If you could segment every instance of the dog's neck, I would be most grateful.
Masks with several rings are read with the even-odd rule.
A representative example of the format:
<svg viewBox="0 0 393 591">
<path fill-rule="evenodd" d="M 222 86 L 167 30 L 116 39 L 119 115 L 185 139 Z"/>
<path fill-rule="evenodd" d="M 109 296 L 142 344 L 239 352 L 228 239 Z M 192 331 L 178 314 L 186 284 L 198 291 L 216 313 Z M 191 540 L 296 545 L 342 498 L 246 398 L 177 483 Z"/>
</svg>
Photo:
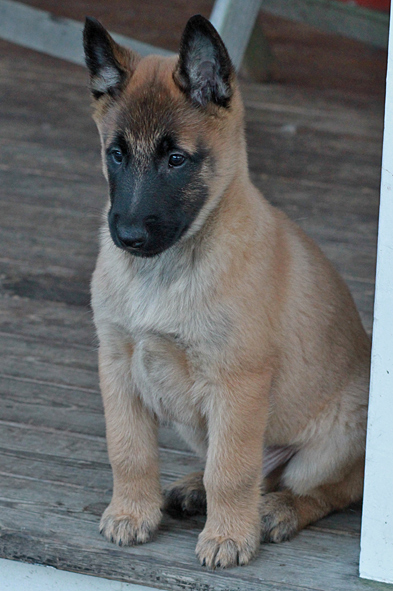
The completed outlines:
<svg viewBox="0 0 393 591">
<path fill-rule="evenodd" d="M 157 256 L 149 258 L 136 257 L 124 252 L 120 254 L 127 258 L 134 274 L 151 275 L 159 275 L 167 282 L 175 281 L 183 274 L 196 277 L 203 266 L 205 274 L 210 267 L 213 278 L 217 260 L 220 260 L 221 269 L 225 268 L 225 260 L 229 266 L 234 256 L 239 256 L 239 250 L 246 249 L 248 244 L 248 239 L 254 232 L 255 221 L 261 215 L 257 212 L 261 207 L 270 209 L 269 205 L 253 185 L 247 173 L 242 175 L 235 175 L 231 182 L 203 222 L 191 235 L 186 235 L 178 242 L 170 248 Z M 248 231 L 241 242 L 231 243 L 231 234 L 236 235 L 236 227 L 244 223 L 245 215 L 247 218 L 246 223 Z M 239 205 L 244 202 L 244 207 Z"/>
</svg>

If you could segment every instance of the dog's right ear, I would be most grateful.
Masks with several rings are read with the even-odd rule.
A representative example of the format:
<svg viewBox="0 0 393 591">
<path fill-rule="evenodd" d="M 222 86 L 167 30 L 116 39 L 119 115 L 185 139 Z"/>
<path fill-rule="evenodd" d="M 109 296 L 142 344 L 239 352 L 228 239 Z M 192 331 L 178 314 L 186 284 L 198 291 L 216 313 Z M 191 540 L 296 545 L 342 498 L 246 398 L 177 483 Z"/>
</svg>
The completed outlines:
<svg viewBox="0 0 393 591">
<path fill-rule="evenodd" d="M 119 94 L 132 75 L 138 61 L 141 59 L 139 55 L 118 45 L 99 21 L 91 17 L 86 17 L 83 38 L 86 64 L 90 73 L 90 85 L 91 91 L 95 99 L 107 95 L 114 97 Z"/>
</svg>

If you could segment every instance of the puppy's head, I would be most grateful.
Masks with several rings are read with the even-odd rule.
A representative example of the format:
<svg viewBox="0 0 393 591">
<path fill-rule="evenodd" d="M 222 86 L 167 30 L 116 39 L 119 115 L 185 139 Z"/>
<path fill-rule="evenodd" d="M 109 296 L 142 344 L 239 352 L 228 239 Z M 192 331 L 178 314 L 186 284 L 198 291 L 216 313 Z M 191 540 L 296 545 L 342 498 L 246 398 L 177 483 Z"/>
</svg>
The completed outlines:
<svg viewBox="0 0 393 591">
<path fill-rule="evenodd" d="M 90 84 L 95 106 L 94 117 L 99 130 L 102 148 L 103 170 L 109 184 L 110 205 L 108 219 L 112 239 L 117 246 L 137 256 L 149 257 L 159 254 L 181 239 L 190 236 L 200 228 L 237 172 L 239 161 L 244 165 L 245 156 L 242 107 L 235 81 L 235 73 L 224 44 L 210 22 L 198 15 L 189 20 L 184 31 L 178 57 L 168 58 L 153 56 L 143 58 L 130 50 L 118 45 L 100 23 L 94 19 L 85 19 L 84 42 L 86 61 L 90 74 Z"/>
</svg>

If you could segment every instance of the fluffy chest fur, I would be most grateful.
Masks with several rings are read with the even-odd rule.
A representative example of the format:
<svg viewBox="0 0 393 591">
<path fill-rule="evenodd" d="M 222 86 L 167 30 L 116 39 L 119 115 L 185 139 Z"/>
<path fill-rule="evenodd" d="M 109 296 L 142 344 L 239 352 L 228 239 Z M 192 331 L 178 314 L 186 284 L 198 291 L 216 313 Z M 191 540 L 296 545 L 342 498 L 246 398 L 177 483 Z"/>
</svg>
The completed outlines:
<svg viewBox="0 0 393 591">
<path fill-rule="evenodd" d="M 214 281 L 206 281 L 206 267 L 203 282 L 198 264 L 189 259 L 194 255 L 183 250 L 165 253 L 159 259 L 139 260 L 121 251 L 112 245 L 109 238 L 104 238 L 92 285 L 92 302 L 97 329 L 101 339 L 110 331 L 111 337 L 132 345 L 133 353 L 130 362 L 133 379 L 146 404 L 163 420 L 173 420 L 183 424 L 196 425 L 201 422 L 207 400 L 207 393 L 213 390 L 217 368 L 223 365 L 226 345 L 233 329 L 223 303 L 214 299 Z M 112 263 L 116 256 L 116 265 Z"/>
</svg>

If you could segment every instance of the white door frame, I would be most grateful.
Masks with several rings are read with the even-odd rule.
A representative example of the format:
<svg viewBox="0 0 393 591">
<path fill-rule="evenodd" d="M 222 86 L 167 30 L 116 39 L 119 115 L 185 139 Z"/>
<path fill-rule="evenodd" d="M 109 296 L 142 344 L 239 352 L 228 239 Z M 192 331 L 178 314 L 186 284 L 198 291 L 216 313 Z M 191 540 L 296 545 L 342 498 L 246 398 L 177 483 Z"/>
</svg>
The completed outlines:
<svg viewBox="0 0 393 591">
<path fill-rule="evenodd" d="M 370 394 L 367 442 L 365 486 L 363 508 L 360 565 L 360 576 L 364 578 L 393 583 L 393 32 L 391 26 L 389 38 L 387 83 L 386 90 L 385 121 L 381 183 L 381 195 L 379 219 L 376 282 L 371 369 Z"/>
</svg>

